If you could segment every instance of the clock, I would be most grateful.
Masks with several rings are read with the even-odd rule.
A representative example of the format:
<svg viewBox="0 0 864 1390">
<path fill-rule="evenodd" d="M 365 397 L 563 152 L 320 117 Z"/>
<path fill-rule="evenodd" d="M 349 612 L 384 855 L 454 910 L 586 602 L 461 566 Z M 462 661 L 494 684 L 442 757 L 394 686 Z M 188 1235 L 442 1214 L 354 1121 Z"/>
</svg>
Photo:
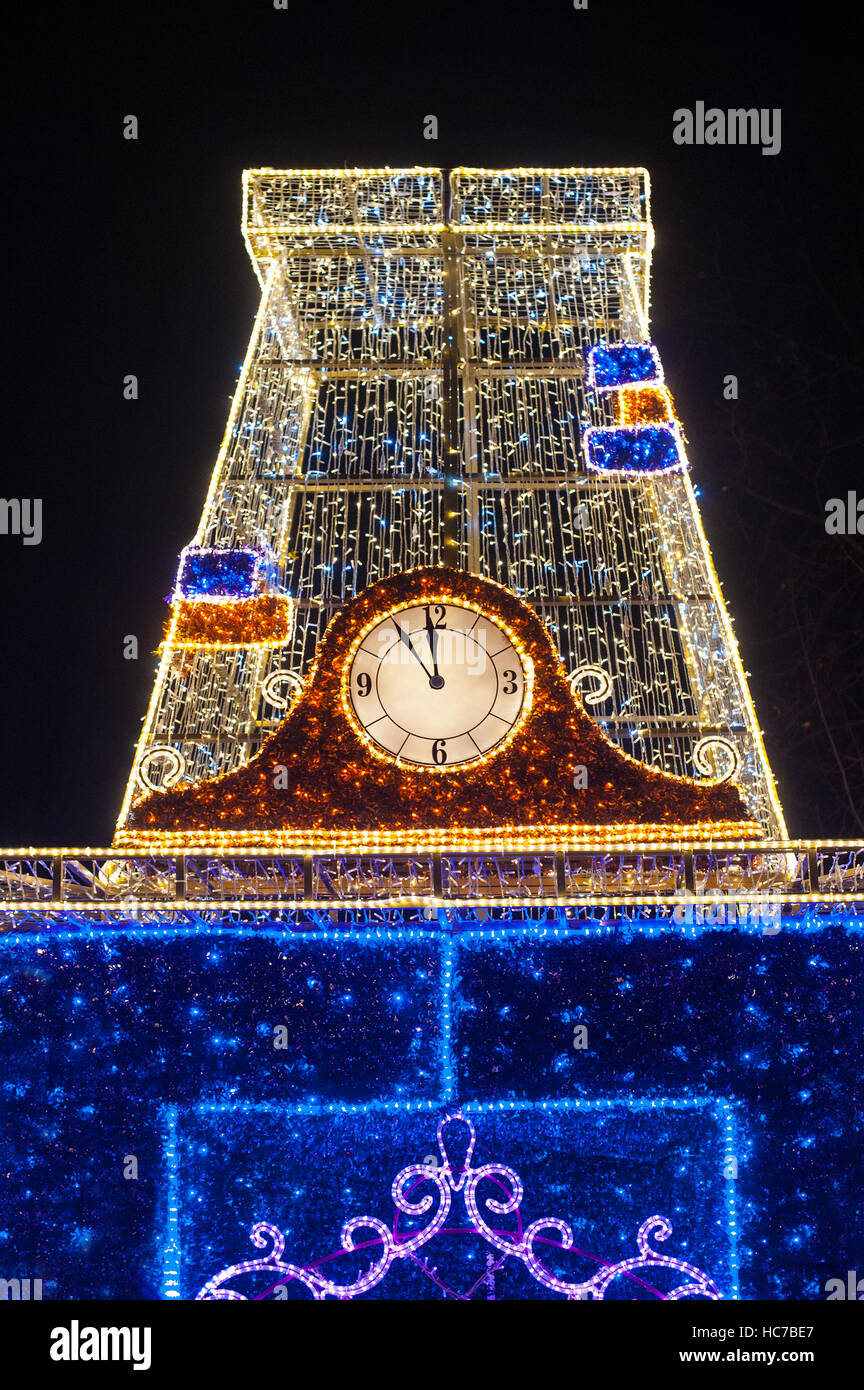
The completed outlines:
<svg viewBox="0 0 864 1390">
<path fill-rule="evenodd" d="M 511 633 L 499 620 L 465 603 L 442 600 L 437 602 L 407 604 L 379 617 L 361 633 L 346 662 L 342 685 L 343 703 L 351 723 L 377 754 L 395 762 L 446 772 L 489 756 L 511 739 L 529 710 L 534 665 Z"/>
<path fill-rule="evenodd" d="M 332 618 L 317 650 L 314 664 L 282 720 L 247 763 L 199 784 L 167 786 L 160 773 L 160 787 L 133 804 L 126 843 L 171 852 L 176 848 L 282 847 L 292 854 L 408 855 L 449 847 L 470 853 L 525 853 L 531 846 L 666 842 L 762 835 L 734 784 L 702 785 L 639 763 L 610 742 L 572 691 L 547 627 L 522 599 L 491 580 L 450 566 L 426 566 L 378 579 L 354 597 Z M 430 864 L 428 901 L 439 900 L 448 876 Z M 569 890 L 559 862 L 550 889 L 560 898 Z M 417 877 L 405 881 L 409 900 L 423 892 Z M 290 672 L 274 672 L 272 696 L 278 679 L 287 684 Z"/>
</svg>

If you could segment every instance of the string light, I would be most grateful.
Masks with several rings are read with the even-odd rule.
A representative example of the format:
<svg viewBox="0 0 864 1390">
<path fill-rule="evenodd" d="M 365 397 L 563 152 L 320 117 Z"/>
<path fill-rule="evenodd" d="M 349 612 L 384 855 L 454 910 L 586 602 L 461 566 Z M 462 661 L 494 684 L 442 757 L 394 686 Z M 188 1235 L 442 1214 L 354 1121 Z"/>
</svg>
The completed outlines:
<svg viewBox="0 0 864 1390">
<path fill-rule="evenodd" d="M 667 425 L 641 424 L 640 425 L 605 428 L 593 427 L 585 431 L 584 440 L 588 469 L 600 472 L 646 473 L 667 473 L 685 466 L 679 450 L 679 438 L 677 430 Z"/>
<path fill-rule="evenodd" d="M 571 1282 L 555 1274 L 545 1263 L 538 1245 L 586 1256 L 575 1244 L 572 1226 L 558 1218 L 544 1216 L 524 1225 L 520 1210 L 524 1195 L 523 1182 L 511 1166 L 498 1162 L 472 1166 L 477 1131 L 468 1114 L 459 1109 L 442 1117 L 436 1130 L 441 1163 L 411 1163 L 394 1177 L 390 1193 L 397 1213 L 391 1225 L 373 1216 L 353 1217 L 341 1227 L 341 1249 L 325 1259 L 362 1249 L 366 1258 L 376 1246 L 381 1251 L 351 1283 L 341 1283 L 325 1275 L 322 1260 L 302 1267 L 284 1260 L 285 1239 L 281 1230 L 269 1222 L 257 1222 L 250 1234 L 251 1243 L 265 1254 L 230 1266 L 209 1279 L 197 1295 L 197 1300 L 229 1299 L 246 1301 L 245 1295 L 229 1285 L 249 1274 L 267 1275 L 269 1285 L 304 1284 L 314 1299 L 349 1300 L 366 1294 L 384 1280 L 395 1261 L 410 1258 L 442 1232 L 477 1235 L 507 1258 L 519 1261 L 537 1283 L 570 1300 L 602 1300 L 615 1281 L 635 1278 L 657 1296 L 674 1300 L 692 1297 L 718 1300 L 723 1296 L 713 1280 L 691 1263 L 653 1250 L 651 1240 L 665 1241 L 673 1231 L 670 1221 L 656 1214 L 641 1222 L 636 1239 L 639 1255 L 617 1262 L 599 1260 L 599 1270 L 586 1279 Z M 645 1283 L 646 1273 L 661 1270 L 683 1277 L 667 1295 Z M 446 1226 L 456 1197 L 462 1197 L 469 1228 Z M 410 1218 L 410 1229 L 399 1232 L 399 1215 Z M 468 1138 L 458 1142 L 453 1131 L 466 1128 Z M 501 1230 L 501 1217 L 512 1218 L 508 1226 Z M 177 1162 L 171 1134 L 171 1161 Z M 368 1233 L 362 1243 L 357 1241 L 358 1232 Z M 168 1242 L 172 1255 L 176 1242 Z"/>
<path fill-rule="evenodd" d="M 663 370 L 656 347 L 649 343 L 618 342 L 614 343 L 602 343 L 592 348 L 588 354 L 588 381 L 591 388 L 600 393 L 619 389 L 623 387 L 650 382 L 663 383 Z"/>
<path fill-rule="evenodd" d="M 202 549 L 269 550 L 275 558 L 281 614 L 236 610 L 233 618 L 173 613 L 134 768 L 153 744 L 175 746 L 193 785 L 242 765 L 277 725 L 263 686 L 272 667 L 306 679 L 329 622 L 353 594 L 391 573 L 442 562 L 442 231 L 455 235 L 464 311 L 457 326 L 463 390 L 462 439 L 465 472 L 459 491 L 457 565 L 506 582 L 539 613 L 568 671 L 590 664 L 606 671 L 614 684 L 599 721 L 606 735 L 640 760 L 679 776 L 693 776 L 695 745 L 714 733 L 736 745 L 740 784 L 753 818 L 775 837 L 786 833 L 762 739 L 688 480 L 677 471 L 638 476 L 586 467 L 581 438 L 610 427 L 677 431 L 683 469 L 683 443 L 655 348 L 647 341 L 651 249 L 650 188 L 646 171 L 635 167 L 455 169 L 446 206 L 442 171 L 420 166 L 406 169 L 248 170 L 244 176 L 243 232 L 262 285 L 262 300 L 194 544 Z M 653 380 L 594 392 L 594 355 L 621 359 L 625 348 L 653 363 Z M 131 776 L 118 823 L 124 828 L 143 787 Z"/>
<path fill-rule="evenodd" d="M 675 420 L 674 409 L 668 388 L 651 386 L 620 389 L 616 392 L 617 423 L 627 426 Z"/>
<path fill-rule="evenodd" d="M 117 843 L 178 844 L 194 831 L 216 843 L 251 834 L 262 843 L 285 844 L 284 833 L 348 831 L 358 846 L 383 845 L 397 827 L 419 845 L 469 828 L 474 841 L 491 835 L 530 847 L 530 834 L 562 843 L 591 833 L 602 839 L 649 833 L 656 838 L 667 824 L 670 838 L 740 833 L 744 839 L 760 834 L 736 788 L 672 776 L 630 757 L 607 738 L 578 704 L 547 633 L 533 611 L 502 586 L 468 573 L 426 567 L 382 579 L 346 604 L 327 630 L 308 679 L 284 722 L 245 766 L 198 785 L 156 792 L 136 803 Z M 346 689 L 353 658 L 367 633 L 401 607 L 453 601 L 489 616 L 513 643 L 527 676 L 521 715 L 502 746 L 470 763 L 447 768 L 410 766 L 381 753 L 354 718 Z M 586 769 L 585 785 L 574 785 L 575 767 Z"/>
<path fill-rule="evenodd" d="M 249 649 L 281 646 L 290 638 L 294 609 L 289 596 L 265 594 L 257 597 L 204 603 L 181 600 L 173 605 L 165 640 L 169 648 L 198 648 L 214 651 L 221 648 Z"/>
</svg>

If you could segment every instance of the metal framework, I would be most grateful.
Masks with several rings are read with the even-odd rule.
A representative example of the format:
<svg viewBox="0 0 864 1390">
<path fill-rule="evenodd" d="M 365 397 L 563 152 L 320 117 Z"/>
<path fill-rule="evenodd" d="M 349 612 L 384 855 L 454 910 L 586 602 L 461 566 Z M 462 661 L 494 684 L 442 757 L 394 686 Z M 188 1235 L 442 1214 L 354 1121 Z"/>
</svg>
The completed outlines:
<svg viewBox="0 0 864 1390">
<path fill-rule="evenodd" d="M 263 295 L 194 544 L 213 548 L 252 547 L 276 556 L 271 591 L 294 600 L 291 636 L 276 643 L 193 647 L 168 634 L 120 817 L 122 828 L 134 798 L 181 775 L 191 783 L 244 764 L 281 720 L 331 617 L 349 597 L 380 577 L 421 564 L 450 563 L 503 582 L 532 605 L 552 632 L 567 670 L 588 694 L 599 670 L 608 690 L 591 708 L 607 735 L 641 760 L 687 776 L 734 774 L 766 835 L 783 839 L 787 830 L 687 473 L 612 478 L 587 471 L 580 439 L 587 426 L 609 424 L 611 406 L 586 388 L 585 353 L 598 342 L 647 341 L 652 233 L 647 173 L 639 169 L 462 169 L 249 171 L 244 176 L 243 232 Z"/>
<path fill-rule="evenodd" d="M 385 929 L 397 922 L 450 931 L 512 921 L 605 923 L 679 920 L 679 910 L 770 899 L 791 921 L 860 923 L 864 907 L 864 847 L 789 840 L 687 471 L 626 477 L 589 472 L 581 450 L 585 429 L 611 423 L 609 399 L 589 390 L 585 356 L 595 343 L 647 342 L 652 235 L 647 174 L 641 169 L 388 170 L 282 171 L 258 169 L 244 175 L 243 231 L 263 294 L 194 545 L 218 550 L 247 547 L 272 558 L 267 583 L 280 602 L 291 596 L 289 637 L 208 645 L 183 642 L 170 624 L 119 822 L 146 788 L 210 776 L 242 764 L 283 718 L 334 612 L 368 583 L 419 564 L 450 563 L 506 583 L 539 612 L 593 715 L 611 738 L 642 759 L 679 774 L 717 775 L 727 754 L 765 838 L 762 842 L 634 843 L 449 843 L 445 834 L 425 848 L 391 834 L 360 852 L 347 841 L 262 847 L 243 835 L 236 844 L 153 853 L 109 849 L 18 849 L 0 853 L 0 919 L 7 930 L 123 925 L 316 924 Z"/>
<path fill-rule="evenodd" d="M 737 920 L 759 926 L 769 905 L 785 919 L 830 913 L 864 926 L 864 847 L 851 842 L 767 841 L 750 847 L 729 843 L 644 847 L 622 845 L 517 854 L 442 849 L 364 855 L 341 852 L 199 851 L 157 855 L 89 849 L 6 851 L 0 857 L 0 910 L 5 928 L 37 926 L 48 916 L 118 924 L 140 914 L 163 923 L 182 920 L 215 921 L 235 912 L 270 921 L 283 915 L 301 925 L 321 909 L 349 914 L 343 920 L 374 924 L 392 920 L 436 922 L 449 931 L 460 913 L 467 925 L 483 925 L 487 909 L 538 911 L 571 907 L 576 917 L 606 921 L 641 913 L 690 923 L 713 904 L 736 905 Z"/>
</svg>

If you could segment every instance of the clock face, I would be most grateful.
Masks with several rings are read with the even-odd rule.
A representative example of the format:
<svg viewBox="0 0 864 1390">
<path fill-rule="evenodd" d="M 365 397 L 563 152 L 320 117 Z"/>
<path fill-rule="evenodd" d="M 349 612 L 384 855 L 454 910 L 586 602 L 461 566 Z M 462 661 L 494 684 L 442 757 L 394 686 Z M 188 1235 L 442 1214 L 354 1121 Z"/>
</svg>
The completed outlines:
<svg viewBox="0 0 864 1390">
<path fill-rule="evenodd" d="M 444 601 L 404 606 L 378 621 L 362 638 L 345 673 L 344 690 L 352 717 L 379 752 L 399 761 L 443 771 L 469 763 L 491 752 L 511 735 L 527 711 L 531 677 L 530 659 L 521 659 L 508 632 L 497 621 L 467 606 Z"/>
</svg>

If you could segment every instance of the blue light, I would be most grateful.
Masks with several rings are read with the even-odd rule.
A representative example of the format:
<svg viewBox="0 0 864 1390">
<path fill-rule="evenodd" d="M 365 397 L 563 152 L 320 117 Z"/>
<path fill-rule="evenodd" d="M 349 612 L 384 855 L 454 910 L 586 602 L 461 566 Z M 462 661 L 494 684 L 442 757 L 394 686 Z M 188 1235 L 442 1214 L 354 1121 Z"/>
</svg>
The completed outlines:
<svg viewBox="0 0 864 1390">
<path fill-rule="evenodd" d="M 665 425 L 643 425 L 591 429 L 586 435 L 588 467 L 596 471 L 615 471 L 651 473 L 683 468 L 677 435 L 674 429 Z"/>
<path fill-rule="evenodd" d="M 659 381 L 661 377 L 656 351 L 650 344 L 616 343 L 595 346 L 589 354 L 589 384 L 600 390 L 607 390 L 626 385 Z"/>
<path fill-rule="evenodd" d="M 823 914 L 793 905 L 770 944 L 748 920 L 719 939 L 711 926 L 686 926 L 644 907 L 584 910 L 574 907 L 472 910 L 435 909 L 339 908 L 339 920 L 304 910 L 139 909 L 150 919 L 129 921 L 122 906 L 90 916 L 78 906 L 30 914 L 0 940 L 3 953 L 4 1137 L 20 1184 L 9 1192 L 9 1211 L 33 1188 L 56 1232 L 67 1289 L 103 1286 L 139 1273 L 111 1273 L 109 1246 L 127 1248 L 122 1220 L 86 1158 L 94 1142 L 133 1148 L 124 1124 L 151 1133 L 166 1101 L 179 1106 L 178 1187 L 171 1198 L 169 1155 L 159 1182 L 163 1297 L 176 1298 L 190 1289 L 188 1230 L 213 1210 L 186 1117 L 199 1099 L 212 1105 L 218 1121 L 206 1139 L 215 1156 L 218 1122 L 267 1096 L 289 1094 L 292 1106 L 361 1119 L 378 1114 L 426 1115 L 459 1101 L 503 1115 L 574 1113 L 591 1103 L 605 1116 L 713 1107 L 723 1155 L 708 1146 L 708 1164 L 746 1163 L 747 1195 L 743 1282 L 746 1296 L 795 1296 L 815 1258 L 824 1259 L 831 1222 L 850 1199 L 854 1174 L 832 1171 L 832 1137 L 841 1131 L 856 1054 L 854 1005 L 838 982 L 851 981 L 862 918 L 838 903 Z M 698 1201 L 699 1213 L 737 1240 L 736 1183 L 718 1170 Z M 601 1051 L 565 1058 L 560 1021 L 581 1008 L 590 1026 L 600 1007 L 608 1023 Z M 816 1233 L 794 1254 L 783 1253 L 782 1204 L 801 1190 Z M 39 1097 L 43 1130 L 16 1130 L 16 1108 Z M 57 1004 L 48 1020 L 28 966 L 36 960 Z M 75 1222 L 100 1232 L 89 1249 L 70 1254 L 71 1226 Z M 291 1050 L 281 1055 L 268 1045 L 268 1026 L 291 1023 Z M 65 1145 L 74 1158 L 52 1195 L 51 1155 Z M 685 1204 L 674 1238 L 704 1251 Z M 742 1135 L 750 1123 L 765 1142 L 752 1151 L 736 1133 L 727 1096 L 734 1100 Z M 630 1198 L 648 1192 L 635 1168 L 613 1184 Z M 830 1021 L 819 1014 L 825 978 L 838 980 Z M 811 1026 L 777 1049 L 775 1037 L 788 1037 L 790 1007 Z M 729 1290 L 732 1258 L 724 1244 L 715 1271 Z M 590 1215 L 603 1194 L 591 1178 L 583 1209 Z M 713 990 L 726 979 L 723 1012 L 713 1014 Z M 62 1051 L 66 1064 L 45 1074 L 45 1057 Z M 353 1176 L 356 1146 L 333 1187 Z M 692 1091 L 697 1085 L 726 1094 L 715 1102 Z M 530 1130 L 533 1142 L 550 1138 L 540 1122 Z M 347 1214 L 334 1199 L 335 1232 Z M 601 1094 L 568 1094 L 587 1082 Z M 184 1257 L 170 1241 L 174 1218 Z M 301 1176 L 283 1171 L 286 1193 Z M 10 1219 L 0 1214 L 0 1249 Z M 248 1171 L 237 1162 L 238 1193 Z M 273 1102 L 277 1127 L 287 1114 Z M 717 1027 L 698 1026 L 710 1014 Z"/>
<path fill-rule="evenodd" d="M 222 597 L 241 598 L 254 596 L 258 589 L 258 569 L 262 557 L 257 551 L 245 549 L 231 550 L 201 550 L 189 549 L 182 557 L 177 583 L 177 590 L 183 597 L 192 598 Z"/>
</svg>

